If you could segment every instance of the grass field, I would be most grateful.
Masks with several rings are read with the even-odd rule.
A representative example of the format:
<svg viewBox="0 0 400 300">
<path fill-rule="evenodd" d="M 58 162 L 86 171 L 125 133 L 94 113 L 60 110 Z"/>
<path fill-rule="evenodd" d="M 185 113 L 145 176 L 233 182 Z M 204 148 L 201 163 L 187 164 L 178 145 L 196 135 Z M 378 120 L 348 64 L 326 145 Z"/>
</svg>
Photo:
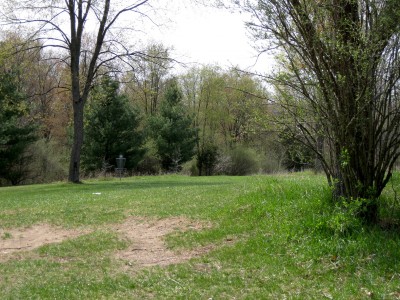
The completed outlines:
<svg viewBox="0 0 400 300">
<path fill-rule="evenodd" d="M 396 227 L 367 227 L 354 219 L 351 208 L 333 208 L 329 203 L 329 190 L 323 177 L 307 173 L 286 175 L 237 177 L 202 177 L 164 176 L 93 180 L 77 185 L 64 183 L 0 188 L 0 239 L 4 244 L 16 237 L 15 229 L 32 228 L 42 225 L 80 233 L 60 241 L 48 241 L 35 248 L 8 253 L 0 248 L 0 299 L 7 299 L 400 299 L 400 233 Z M 202 249 L 201 253 L 178 263 L 162 266 L 139 266 L 116 255 L 135 242 L 120 235 L 113 227 L 135 218 L 141 222 L 177 219 L 206 224 L 198 229 L 172 230 L 164 239 L 169 251 L 176 253 L 190 253 Z M 386 219 L 395 220 L 399 217 L 396 195 L 400 187 L 400 178 L 398 174 L 382 198 L 382 213 Z"/>
</svg>

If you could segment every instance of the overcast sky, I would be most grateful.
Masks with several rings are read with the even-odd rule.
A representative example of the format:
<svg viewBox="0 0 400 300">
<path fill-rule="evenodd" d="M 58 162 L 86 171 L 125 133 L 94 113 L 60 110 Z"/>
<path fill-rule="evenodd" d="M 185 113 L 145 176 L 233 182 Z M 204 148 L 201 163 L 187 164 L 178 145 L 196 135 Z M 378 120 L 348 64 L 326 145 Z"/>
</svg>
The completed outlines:
<svg viewBox="0 0 400 300">
<path fill-rule="evenodd" d="M 215 8 L 196 5 L 190 1 L 174 0 L 170 0 L 165 11 L 166 16 L 172 21 L 161 27 L 148 36 L 149 40 L 161 41 L 163 45 L 174 48 L 173 54 L 180 60 L 186 63 L 190 62 L 204 64 L 217 64 L 224 67 L 235 66 L 251 71 L 255 71 L 262 72 L 271 68 L 271 60 L 268 60 L 265 56 L 257 61 L 257 52 L 253 49 L 251 40 L 246 30 L 244 22 L 246 18 L 243 14 L 230 12 L 226 10 Z"/>
</svg>

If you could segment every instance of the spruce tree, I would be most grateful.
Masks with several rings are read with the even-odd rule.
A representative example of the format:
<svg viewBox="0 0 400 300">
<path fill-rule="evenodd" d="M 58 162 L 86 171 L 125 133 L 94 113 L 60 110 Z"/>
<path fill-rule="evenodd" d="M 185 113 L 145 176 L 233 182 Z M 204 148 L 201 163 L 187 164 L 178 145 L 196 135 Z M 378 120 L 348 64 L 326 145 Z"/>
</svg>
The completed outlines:
<svg viewBox="0 0 400 300">
<path fill-rule="evenodd" d="M 126 163 L 125 167 L 129 170 L 135 168 L 143 156 L 145 151 L 143 147 L 144 136 L 138 127 L 140 123 L 139 113 L 128 102 L 126 95 L 119 94 L 119 83 L 106 75 L 98 87 L 94 91 L 88 111 L 87 121 L 85 129 L 86 133 L 83 149 L 82 158 L 83 169 L 87 172 L 106 170 L 111 170 L 116 164 L 116 159 L 121 153 L 126 159 Z"/>
<path fill-rule="evenodd" d="M 25 118 L 27 114 L 27 104 L 19 83 L 17 77 L 17 72 L 13 71 L 5 71 L 0 73 L 0 179 L 2 178 L 13 185 L 19 184 L 25 180 L 29 174 L 26 166 L 28 158 L 26 154 L 27 147 L 36 139 L 35 134 L 35 127 Z"/>
<path fill-rule="evenodd" d="M 186 109 L 182 102 L 182 94 L 175 79 L 171 80 L 168 84 L 160 109 L 160 115 L 153 117 L 150 121 L 150 125 L 156 145 L 157 151 L 160 157 L 163 170 L 170 172 L 175 172 L 180 170 L 182 164 L 193 158 L 196 141 L 196 137 L 197 129 L 192 126 L 193 121 L 191 117 L 187 115 Z"/>
</svg>

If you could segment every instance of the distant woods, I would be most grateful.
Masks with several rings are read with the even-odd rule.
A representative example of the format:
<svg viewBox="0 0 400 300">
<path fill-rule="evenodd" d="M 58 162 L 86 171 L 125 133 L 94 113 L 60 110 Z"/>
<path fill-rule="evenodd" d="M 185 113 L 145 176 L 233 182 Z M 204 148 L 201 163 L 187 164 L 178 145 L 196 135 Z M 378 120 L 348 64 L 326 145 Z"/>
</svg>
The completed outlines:
<svg viewBox="0 0 400 300">
<path fill-rule="evenodd" d="M 131 69 L 119 74 L 104 68 L 102 74 L 95 78 L 84 112 L 84 125 L 85 135 L 83 144 L 81 165 L 83 178 L 90 176 L 112 176 L 117 158 L 120 154 L 127 158 L 127 174 L 157 174 L 165 172 L 181 172 L 192 175 L 205 175 L 224 174 L 241 175 L 262 172 L 277 172 L 285 167 L 286 155 L 279 136 L 267 116 L 274 113 L 274 108 L 264 84 L 258 78 L 234 69 L 226 69 L 216 66 L 208 66 L 189 69 L 177 76 L 173 74 L 173 68 L 168 49 L 160 44 L 148 46 L 144 55 L 133 64 Z M 69 153 L 73 140 L 73 111 L 68 87 L 70 80 L 68 67 L 54 62 L 50 51 L 36 47 L 16 54 L 12 51 L 23 41 L 15 35 L 8 35 L 2 42 L 0 49 L 4 59 L 0 61 L 1 79 L 0 85 L 13 84 L 2 90 L 1 98 L 2 104 L 1 116 L 2 126 L 0 145 L 3 167 L 0 176 L 2 185 L 46 182 L 57 180 L 65 180 L 68 174 Z M 13 137 L 21 143 L 16 152 L 10 136 L 13 129 Z M 309 161 L 299 161 L 299 169 L 310 167 Z M 5 154 L 11 152 L 15 156 L 11 159 Z"/>
</svg>

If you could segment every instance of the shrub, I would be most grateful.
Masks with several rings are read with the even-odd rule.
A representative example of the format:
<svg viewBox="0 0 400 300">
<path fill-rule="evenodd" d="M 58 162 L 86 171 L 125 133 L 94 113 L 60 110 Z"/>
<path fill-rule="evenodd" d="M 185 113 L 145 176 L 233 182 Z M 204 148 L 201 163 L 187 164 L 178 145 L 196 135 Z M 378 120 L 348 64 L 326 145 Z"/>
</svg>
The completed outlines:
<svg viewBox="0 0 400 300">
<path fill-rule="evenodd" d="M 161 170 L 161 162 L 159 157 L 158 156 L 156 146 L 153 140 L 152 139 L 148 139 L 144 147 L 146 150 L 144 156 L 135 169 L 135 172 L 145 175 L 155 175 L 160 174 Z"/>
<path fill-rule="evenodd" d="M 362 214 L 363 207 L 365 203 L 364 199 L 354 199 L 350 201 L 343 198 L 342 200 L 337 202 L 334 206 L 329 209 L 330 206 L 325 207 L 328 211 L 317 222 L 316 227 L 319 232 L 324 232 L 328 235 L 332 235 L 341 237 L 348 236 L 352 234 L 360 231 L 363 227 L 362 220 L 358 217 L 361 212 Z"/>
<path fill-rule="evenodd" d="M 259 155 L 253 149 L 242 147 L 238 147 L 226 153 L 221 155 L 218 158 L 217 163 L 215 167 L 215 172 L 218 174 L 234 175 L 239 176 L 254 174 L 259 172 L 261 164 Z"/>
<path fill-rule="evenodd" d="M 52 141 L 47 141 L 42 139 L 39 140 L 30 147 L 29 150 L 33 159 L 29 166 L 29 169 L 34 171 L 32 171 L 33 183 L 39 183 L 52 182 L 62 180 L 67 177 L 68 171 L 68 156 L 67 149 L 62 147 L 56 143 Z"/>
<path fill-rule="evenodd" d="M 231 151 L 231 158 L 230 175 L 247 175 L 251 174 L 258 173 L 260 169 L 260 164 L 257 153 L 252 149 L 241 147 L 239 147 Z"/>
<path fill-rule="evenodd" d="M 198 150 L 197 157 L 197 161 L 196 168 L 197 166 L 198 175 L 202 176 L 203 175 L 209 176 L 213 174 L 217 162 L 218 156 L 218 150 L 217 146 L 211 143 L 207 143 L 203 145 L 202 149 Z"/>
<path fill-rule="evenodd" d="M 230 155 L 226 153 L 223 153 L 218 156 L 216 164 L 214 168 L 214 174 L 221 175 L 226 175 L 230 173 L 231 159 Z"/>
<path fill-rule="evenodd" d="M 135 169 L 135 172 L 145 175 L 156 175 L 160 174 L 161 170 L 161 165 L 160 160 L 156 157 L 152 155 L 146 154 L 142 160 L 139 163 Z"/>
<path fill-rule="evenodd" d="M 193 160 L 189 161 L 182 165 L 182 167 L 181 174 L 185 175 L 194 176 L 199 176 L 199 171 L 197 165 L 197 160 L 195 159 L 191 159 Z"/>
</svg>

